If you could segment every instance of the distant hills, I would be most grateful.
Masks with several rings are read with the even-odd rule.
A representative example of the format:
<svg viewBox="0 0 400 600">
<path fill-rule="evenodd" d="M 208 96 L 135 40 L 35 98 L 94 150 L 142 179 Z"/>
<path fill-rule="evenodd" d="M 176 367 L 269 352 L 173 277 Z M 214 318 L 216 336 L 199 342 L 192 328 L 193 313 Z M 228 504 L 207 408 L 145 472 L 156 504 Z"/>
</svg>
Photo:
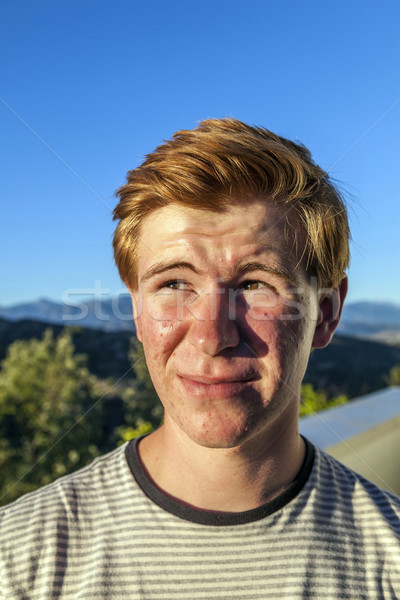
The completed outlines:
<svg viewBox="0 0 400 600">
<path fill-rule="evenodd" d="M 25 340 L 33 338 L 41 338 L 46 328 L 50 326 L 54 331 L 55 335 L 59 335 L 66 323 L 72 326 L 72 336 L 76 351 L 87 355 L 91 372 L 101 378 L 112 378 L 116 380 L 125 375 L 130 368 L 128 353 L 131 338 L 134 334 L 133 321 L 114 319 L 115 315 L 110 315 L 108 320 L 93 320 L 97 316 L 88 308 L 88 314 L 80 320 L 65 318 L 66 313 L 62 313 L 62 324 L 49 323 L 50 318 L 59 319 L 59 305 L 50 302 L 53 313 L 47 312 L 47 321 L 35 319 L 22 319 L 18 318 L 27 307 L 38 312 L 49 306 L 48 301 L 41 301 L 21 308 L 14 307 L 13 320 L 0 318 L 0 361 L 5 357 L 8 345 L 17 340 Z M 388 373 L 393 366 L 400 364 L 400 344 L 390 343 L 346 335 L 336 334 L 328 347 L 322 350 L 317 350 L 312 353 L 304 381 L 313 385 L 315 389 L 322 389 L 331 397 L 344 394 L 352 398 L 386 387 Z M 360 319 L 361 311 L 356 309 L 352 319 L 344 320 L 345 327 L 360 334 L 386 331 L 386 316 L 379 315 L 382 320 L 374 328 L 372 307 L 367 307 L 364 314 L 369 314 L 370 329 L 365 328 L 368 323 L 365 316 L 364 326 Z M 385 313 L 393 318 L 392 334 L 398 327 L 398 315 L 394 306 L 390 305 L 394 309 Z M 104 328 L 89 326 L 87 323 L 102 324 Z M 103 315 L 108 314 L 102 304 Z M 129 310 L 125 304 L 126 314 Z M 128 377 L 132 377 L 132 373 L 128 373 Z M 112 325 L 117 329 L 112 331 Z"/>
<path fill-rule="evenodd" d="M 393 343 L 400 343 L 400 305 L 387 302 L 370 302 L 364 301 L 345 304 L 341 321 L 339 325 L 338 332 L 343 334 Z"/>
<path fill-rule="evenodd" d="M 19 321 L 25 319 L 34 320 L 57 325 L 75 325 L 81 327 L 99 329 L 105 331 L 123 331 L 134 332 L 135 328 L 132 316 L 132 304 L 129 294 L 122 294 L 110 299 L 96 299 L 86 302 L 70 305 L 56 302 L 43 298 L 36 301 L 5 307 L 0 307 L 0 317 L 9 321 Z"/>
<path fill-rule="evenodd" d="M 386 378 L 391 368 L 400 363 L 400 305 L 384 302 L 356 302 L 345 305 L 339 330 L 327 348 L 313 352 L 310 359 L 305 381 L 313 384 L 315 388 L 324 390 L 331 396 L 342 394 L 355 397 L 387 386 Z M 135 333 L 130 296 L 124 294 L 112 299 L 95 300 L 70 306 L 45 299 L 6 308 L 0 306 L 0 360 L 4 358 L 8 345 L 17 339 L 40 338 L 47 326 L 52 326 L 57 336 L 65 325 L 73 327 L 73 340 L 77 352 L 88 354 L 90 370 L 99 377 L 120 378 L 129 368 L 128 351 L 131 338 Z"/>
<path fill-rule="evenodd" d="M 354 337 L 343 336 L 336 333 L 331 342 L 325 349 L 312 351 L 304 381 L 312 383 L 314 388 L 325 390 L 331 398 L 343 393 L 351 398 L 357 397 L 388 386 L 387 378 L 390 370 L 400 364 L 400 345 L 389 344 L 382 342 Z"/>
<path fill-rule="evenodd" d="M 135 332 L 133 320 L 131 300 L 129 294 L 122 294 L 111 299 L 97 299 L 78 304 L 68 305 L 44 299 L 8 307 L 0 307 L 0 317 L 10 321 L 17 321 L 23 319 L 30 319 L 58 325 L 76 325 L 82 327 L 100 329 L 104 331 L 120 331 Z M 341 322 L 338 329 L 338 333 L 348 336 L 357 337 L 392 343 L 400 343 L 400 304 L 384 302 L 369 302 L 365 301 L 345 304 Z"/>
</svg>

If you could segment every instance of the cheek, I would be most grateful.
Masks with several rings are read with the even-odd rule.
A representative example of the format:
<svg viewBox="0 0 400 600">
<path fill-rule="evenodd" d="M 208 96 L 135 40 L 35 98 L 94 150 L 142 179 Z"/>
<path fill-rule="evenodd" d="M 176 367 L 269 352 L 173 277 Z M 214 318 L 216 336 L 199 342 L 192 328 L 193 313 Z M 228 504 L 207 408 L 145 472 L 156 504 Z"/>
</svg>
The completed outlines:
<svg viewBox="0 0 400 600">
<path fill-rule="evenodd" d="M 248 328 L 252 329 L 259 338 L 263 339 L 269 337 L 278 338 L 279 344 L 293 346 L 293 343 L 298 346 L 300 341 L 307 338 L 310 322 L 310 317 L 311 305 L 309 295 L 302 295 L 284 296 L 261 293 L 256 295 L 253 303 L 242 308 L 242 314 Z"/>
<path fill-rule="evenodd" d="M 143 347 L 147 362 L 150 370 L 158 365 L 165 364 L 180 342 L 183 336 L 184 326 L 182 322 L 169 320 L 158 319 L 146 312 L 144 312 L 138 321 L 138 327 L 140 330 Z"/>
<path fill-rule="evenodd" d="M 244 334 L 257 356 L 261 358 L 268 357 L 268 360 L 277 363 L 285 363 L 289 366 L 294 363 L 301 349 L 308 345 L 306 320 L 297 316 L 293 318 L 288 318 L 284 315 L 280 315 L 253 313 L 253 315 L 248 315 L 245 320 L 243 330 Z"/>
<path fill-rule="evenodd" d="M 183 320 L 187 312 L 186 307 L 188 298 L 186 293 L 177 293 L 172 290 L 166 289 L 159 292 L 147 300 L 145 309 L 149 317 L 157 321 L 175 323 Z"/>
<path fill-rule="evenodd" d="M 241 307 L 248 313 L 250 319 L 257 321 L 279 320 L 286 321 L 295 321 L 303 319 L 307 315 L 309 310 L 308 303 L 308 299 L 300 295 L 282 295 L 274 293 L 270 290 L 263 291 L 255 293 L 249 297 L 249 301 Z"/>
<path fill-rule="evenodd" d="M 282 366 L 282 376 L 293 388 L 297 383 L 303 379 L 307 366 L 311 349 L 311 344 L 309 338 L 309 329 L 307 325 L 307 320 L 302 318 L 294 321 L 279 321 L 279 338 L 280 342 L 277 348 L 280 363 Z"/>
</svg>

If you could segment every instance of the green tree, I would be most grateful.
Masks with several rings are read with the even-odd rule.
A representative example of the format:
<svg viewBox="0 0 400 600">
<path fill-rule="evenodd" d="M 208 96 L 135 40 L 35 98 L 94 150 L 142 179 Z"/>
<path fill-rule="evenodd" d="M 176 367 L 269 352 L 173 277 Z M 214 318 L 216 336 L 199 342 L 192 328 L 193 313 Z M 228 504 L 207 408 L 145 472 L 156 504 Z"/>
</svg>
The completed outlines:
<svg viewBox="0 0 400 600">
<path fill-rule="evenodd" d="M 389 375 L 385 378 L 388 385 L 391 386 L 399 386 L 400 384 L 400 365 L 396 365 L 390 370 Z"/>
<path fill-rule="evenodd" d="M 346 403 L 348 400 L 347 396 L 342 395 L 336 398 L 329 399 L 324 391 L 320 390 L 314 390 L 312 384 L 302 384 L 301 393 L 300 416 L 310 415 L 316 412 Z"/>
<path fill-rule="evenodd" d="M 17 341 L 10 345 L 0 372 L 0 502 L 4 504 L 27 492 L 50 482 L 54 479 L 86 464 L 99 454 L 98 446 L 102 438 L 102 406 L 97 391 L 98 387 L 96 378 L 89 373 L 85 355 L 75 355 L 70 332 L 66 329 L 56 340 L 51 329 L 47 329 L 41 340 Z"/>
</svg>

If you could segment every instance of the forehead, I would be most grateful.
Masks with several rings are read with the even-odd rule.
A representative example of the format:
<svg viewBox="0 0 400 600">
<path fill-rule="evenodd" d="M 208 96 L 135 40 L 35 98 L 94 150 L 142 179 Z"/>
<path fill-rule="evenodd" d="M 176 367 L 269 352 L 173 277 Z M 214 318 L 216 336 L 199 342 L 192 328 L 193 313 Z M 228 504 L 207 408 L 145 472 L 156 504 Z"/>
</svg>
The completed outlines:
<svg viewBox="0 0 400 600">
<path fill-rule="evenodd" d="M 141 227 L 138 263 L 137 267 L 139 271 L 150 263 L 161 258 L 172 257 L 177 253 L 190 252 L 200 259 L 204 257 L 212 261 L 232 261 L 243 258 L 247 254 L 259 254 L 265 252 L 277 253 L 282 261 L 291 257 L 298 258 L 304 246 L 301 226 L 293 208 L 263 200 L 255 200 L 244 203 L 234 203 L 221 212 L 204 211 L 172 203 L 154 211 L 144 219 Z"/>
</svg>

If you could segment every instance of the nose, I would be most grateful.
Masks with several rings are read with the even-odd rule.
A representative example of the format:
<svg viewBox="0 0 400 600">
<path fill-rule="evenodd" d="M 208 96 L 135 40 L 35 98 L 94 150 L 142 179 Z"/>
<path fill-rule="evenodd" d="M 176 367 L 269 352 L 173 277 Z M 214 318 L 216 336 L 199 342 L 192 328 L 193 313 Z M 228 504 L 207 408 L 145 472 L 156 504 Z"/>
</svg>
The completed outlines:
<svg viewBox="0 0 400 600">
<path fill-rule="evenodd" d="M 226 350 L 234 348 L 239 344 L 240 338 L 238 324 L 235 319 L 233 301 L 227 290 L 218 289 L 208 292 L 203 292 L 190 307 L 190 325 L 188 333 L 189 342 L 201 352 L 210 356 L 215 356 Z"/>
</svg>

